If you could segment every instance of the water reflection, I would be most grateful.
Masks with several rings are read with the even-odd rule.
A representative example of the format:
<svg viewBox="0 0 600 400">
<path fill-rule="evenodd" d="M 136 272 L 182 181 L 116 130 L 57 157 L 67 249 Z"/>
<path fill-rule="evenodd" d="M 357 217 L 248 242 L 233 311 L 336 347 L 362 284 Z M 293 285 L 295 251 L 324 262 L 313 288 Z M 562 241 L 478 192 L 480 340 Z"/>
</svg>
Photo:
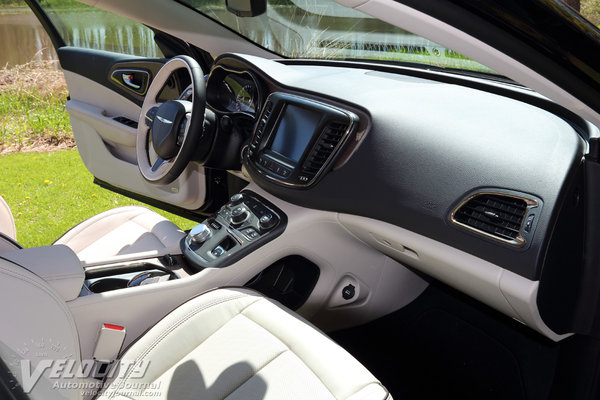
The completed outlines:
<svg viewBox="0 0 600 400">
<path fill-rule="evenodd" d="M 153 39 L 155 35 L 150 29 L 143 25 L 119 16 L 100 10 L 89 10 L 77 12 L 69 12 L 49 15 L 61 33 L 67 45 L 148 57 L 163 57 Z M 0 7 L 0 67 L 22 64 L 32 61 L 52 60 L 57 59 L 56 53 L 48 36 L 39 22 L 31 11 L 15 14 L 4 14 Z"/>
<path fill-rule="evenodd" d="M 57 58 L 50 39 L 35 16 L 30 11 L 29 13 L 13 14 L 4 14 L 0 13 L 0 67 L 17 65 L 26 63 L 32 61 L 52 60 Z"/>
<path fill-rule="evenodd" d="M 161 57 L 162 55 L 155 43 L 153 31 L 143 25 L 123 17 L 101 10 L 93 9 L 88 11 L 64 12 L 59 14 L 53 13 L 48 14 L 57 27 L 67 45 L 141 56 L 148 57 Z"/>
</svg>

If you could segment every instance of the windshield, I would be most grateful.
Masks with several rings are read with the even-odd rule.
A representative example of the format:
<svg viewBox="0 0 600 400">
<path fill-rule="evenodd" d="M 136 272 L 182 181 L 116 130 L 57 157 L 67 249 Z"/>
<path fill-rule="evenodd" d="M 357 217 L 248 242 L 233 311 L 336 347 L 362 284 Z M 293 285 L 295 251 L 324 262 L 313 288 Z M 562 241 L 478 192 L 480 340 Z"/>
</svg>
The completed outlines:
<svg viewBox="0 0 600 400">
<path fill-rule="evenodd" d="M 331 0 L 268 0 L 267 12 L 261 16 L 240 18 L 225 9 L 225 0 L 180 0 L 185 4 L 238 33 L 253 42 L 283 57 L 309 59 L 353 59 L 407 62 L 439 67 L 493 73 L 494 71 L 453 51 L 433 42 L 358 11 L 344 7 Z"/>
</svg>

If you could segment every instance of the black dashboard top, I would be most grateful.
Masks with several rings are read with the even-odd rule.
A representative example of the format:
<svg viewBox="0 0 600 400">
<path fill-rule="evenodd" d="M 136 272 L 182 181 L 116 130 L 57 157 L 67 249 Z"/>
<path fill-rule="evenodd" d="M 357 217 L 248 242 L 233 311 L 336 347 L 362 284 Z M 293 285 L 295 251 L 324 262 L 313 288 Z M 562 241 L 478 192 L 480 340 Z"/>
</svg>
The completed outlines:
<svg viewBox="0 0 600 400">
<path fill-rule="evenodd" d="M 293 65 L 247 56 L 228 54 L 216 59 L 216 66 L 245 72 L 260 82 L 260 109 L 270 93 L 282 93 L 297 96 L 347 110 L 358 116 L 358 128 L 318 183 L 302 189 L 279 184 L 259 173 L 246 152 L 245 163 L 254 181 L 268 191 L 287 201 L 307 207 L 365 216 L 391 223 L 463 250 L 530 279 L 539 279 L 549 241 L 567 190 L 566 183 L 579 169 L 586 144 L 571 124 L 564 119 L 535 105 L 508 97 L 458 84 L 374 70 L 339 66 Z M 540 200 L 528 246 L 520 247 L 510 246 L 462 228 L 449 220 L 451 212 L 473 192 L 490 191 L 515 193 Z M 522 99 L 523 89 L 515 89 Z M 254 130 L 259 123 L 257 115 Z"/>
</svg>

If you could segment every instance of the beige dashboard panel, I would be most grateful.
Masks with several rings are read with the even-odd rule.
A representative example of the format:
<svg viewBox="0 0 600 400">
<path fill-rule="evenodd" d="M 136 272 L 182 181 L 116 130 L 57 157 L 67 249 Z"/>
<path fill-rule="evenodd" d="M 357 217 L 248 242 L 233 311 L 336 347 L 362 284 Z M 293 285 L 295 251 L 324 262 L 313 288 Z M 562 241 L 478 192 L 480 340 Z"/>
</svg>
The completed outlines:
<svg viewBox="0 0 600 400">
<path fill-rule="evenodd" d="M 193 275 L 170 281 L 79 297 L 68 304 L 74 316 L 80 336 L 83 357 L 91 355 L 98 327 L 103 322 L 119 324 L 127 328 L 126 346 L 170 311 L 188 299 L 212 288 L 227 286 L 242 286 L 269 265 L 289 255 L 301 255 L 319 266 L 320 273 L 318 281 L 307 302 L 297 311 L 324 330 L 340 329 L 365 323 L 404 307 L 418 297 L 428 285 L 420 276 L 384 254 L 359 240 L 340 224 L 337 213 L 310 209 L 290 204 L 269 194 L 252 183 L 248 188 L 276 205 L 288 215 L 288 225 L 282 234 L 237 262 L 225 268 L 207 268 Z M 358 289 L 357 295 L 350 300 L 343 300 L 341 290 L 348 283 L 353 283 Z M 93 262 L 88 267 L 98 268 L 98 262 Z"/>
<path fill-rule="evenodd" d="M 539 281 L 532 281 L 496 265 L 449 246 L 397 226 L 380 221 L 354 215 L 340 214 L 340 222 L 365 243 L 400 262 L 419 270 L 453 287 L 515 319 L 553 340 L 558 341 L 570 335 L 559 335 L 552 331 L 541 318 L 536 301 Z"/>
</svg>

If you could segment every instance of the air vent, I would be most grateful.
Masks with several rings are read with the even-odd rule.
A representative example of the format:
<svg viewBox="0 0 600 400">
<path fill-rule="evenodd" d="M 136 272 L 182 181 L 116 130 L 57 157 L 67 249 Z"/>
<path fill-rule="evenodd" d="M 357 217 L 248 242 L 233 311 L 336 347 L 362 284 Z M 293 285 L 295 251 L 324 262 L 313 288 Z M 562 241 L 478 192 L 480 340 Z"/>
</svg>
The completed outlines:
<svg viewBox="0 0 600 400">
<path fill-rule="evenodd" d="M 332 122 L 326 126 L 312 150 L 303 165 L 301 174 L 311 179 L 319 172 L 330 157 L 337 146 L 340 142 L 348 128 L 348 123 Z"/>
<path fill-rule="evenodd" d="M 478 233 L 509 244 L 520 247 L 524 245 L 526 241 L 524 234 L 532 233 L 532 227 L 535 215 L 528 217 L 529 209 L 539 206 L 537 200 L 511 194 L 486 192 L 471 195 L 454 210 L 450 219 L 456 224 Z M 528 222 L 525 224 L 526 216 Z"/>
</svg>

